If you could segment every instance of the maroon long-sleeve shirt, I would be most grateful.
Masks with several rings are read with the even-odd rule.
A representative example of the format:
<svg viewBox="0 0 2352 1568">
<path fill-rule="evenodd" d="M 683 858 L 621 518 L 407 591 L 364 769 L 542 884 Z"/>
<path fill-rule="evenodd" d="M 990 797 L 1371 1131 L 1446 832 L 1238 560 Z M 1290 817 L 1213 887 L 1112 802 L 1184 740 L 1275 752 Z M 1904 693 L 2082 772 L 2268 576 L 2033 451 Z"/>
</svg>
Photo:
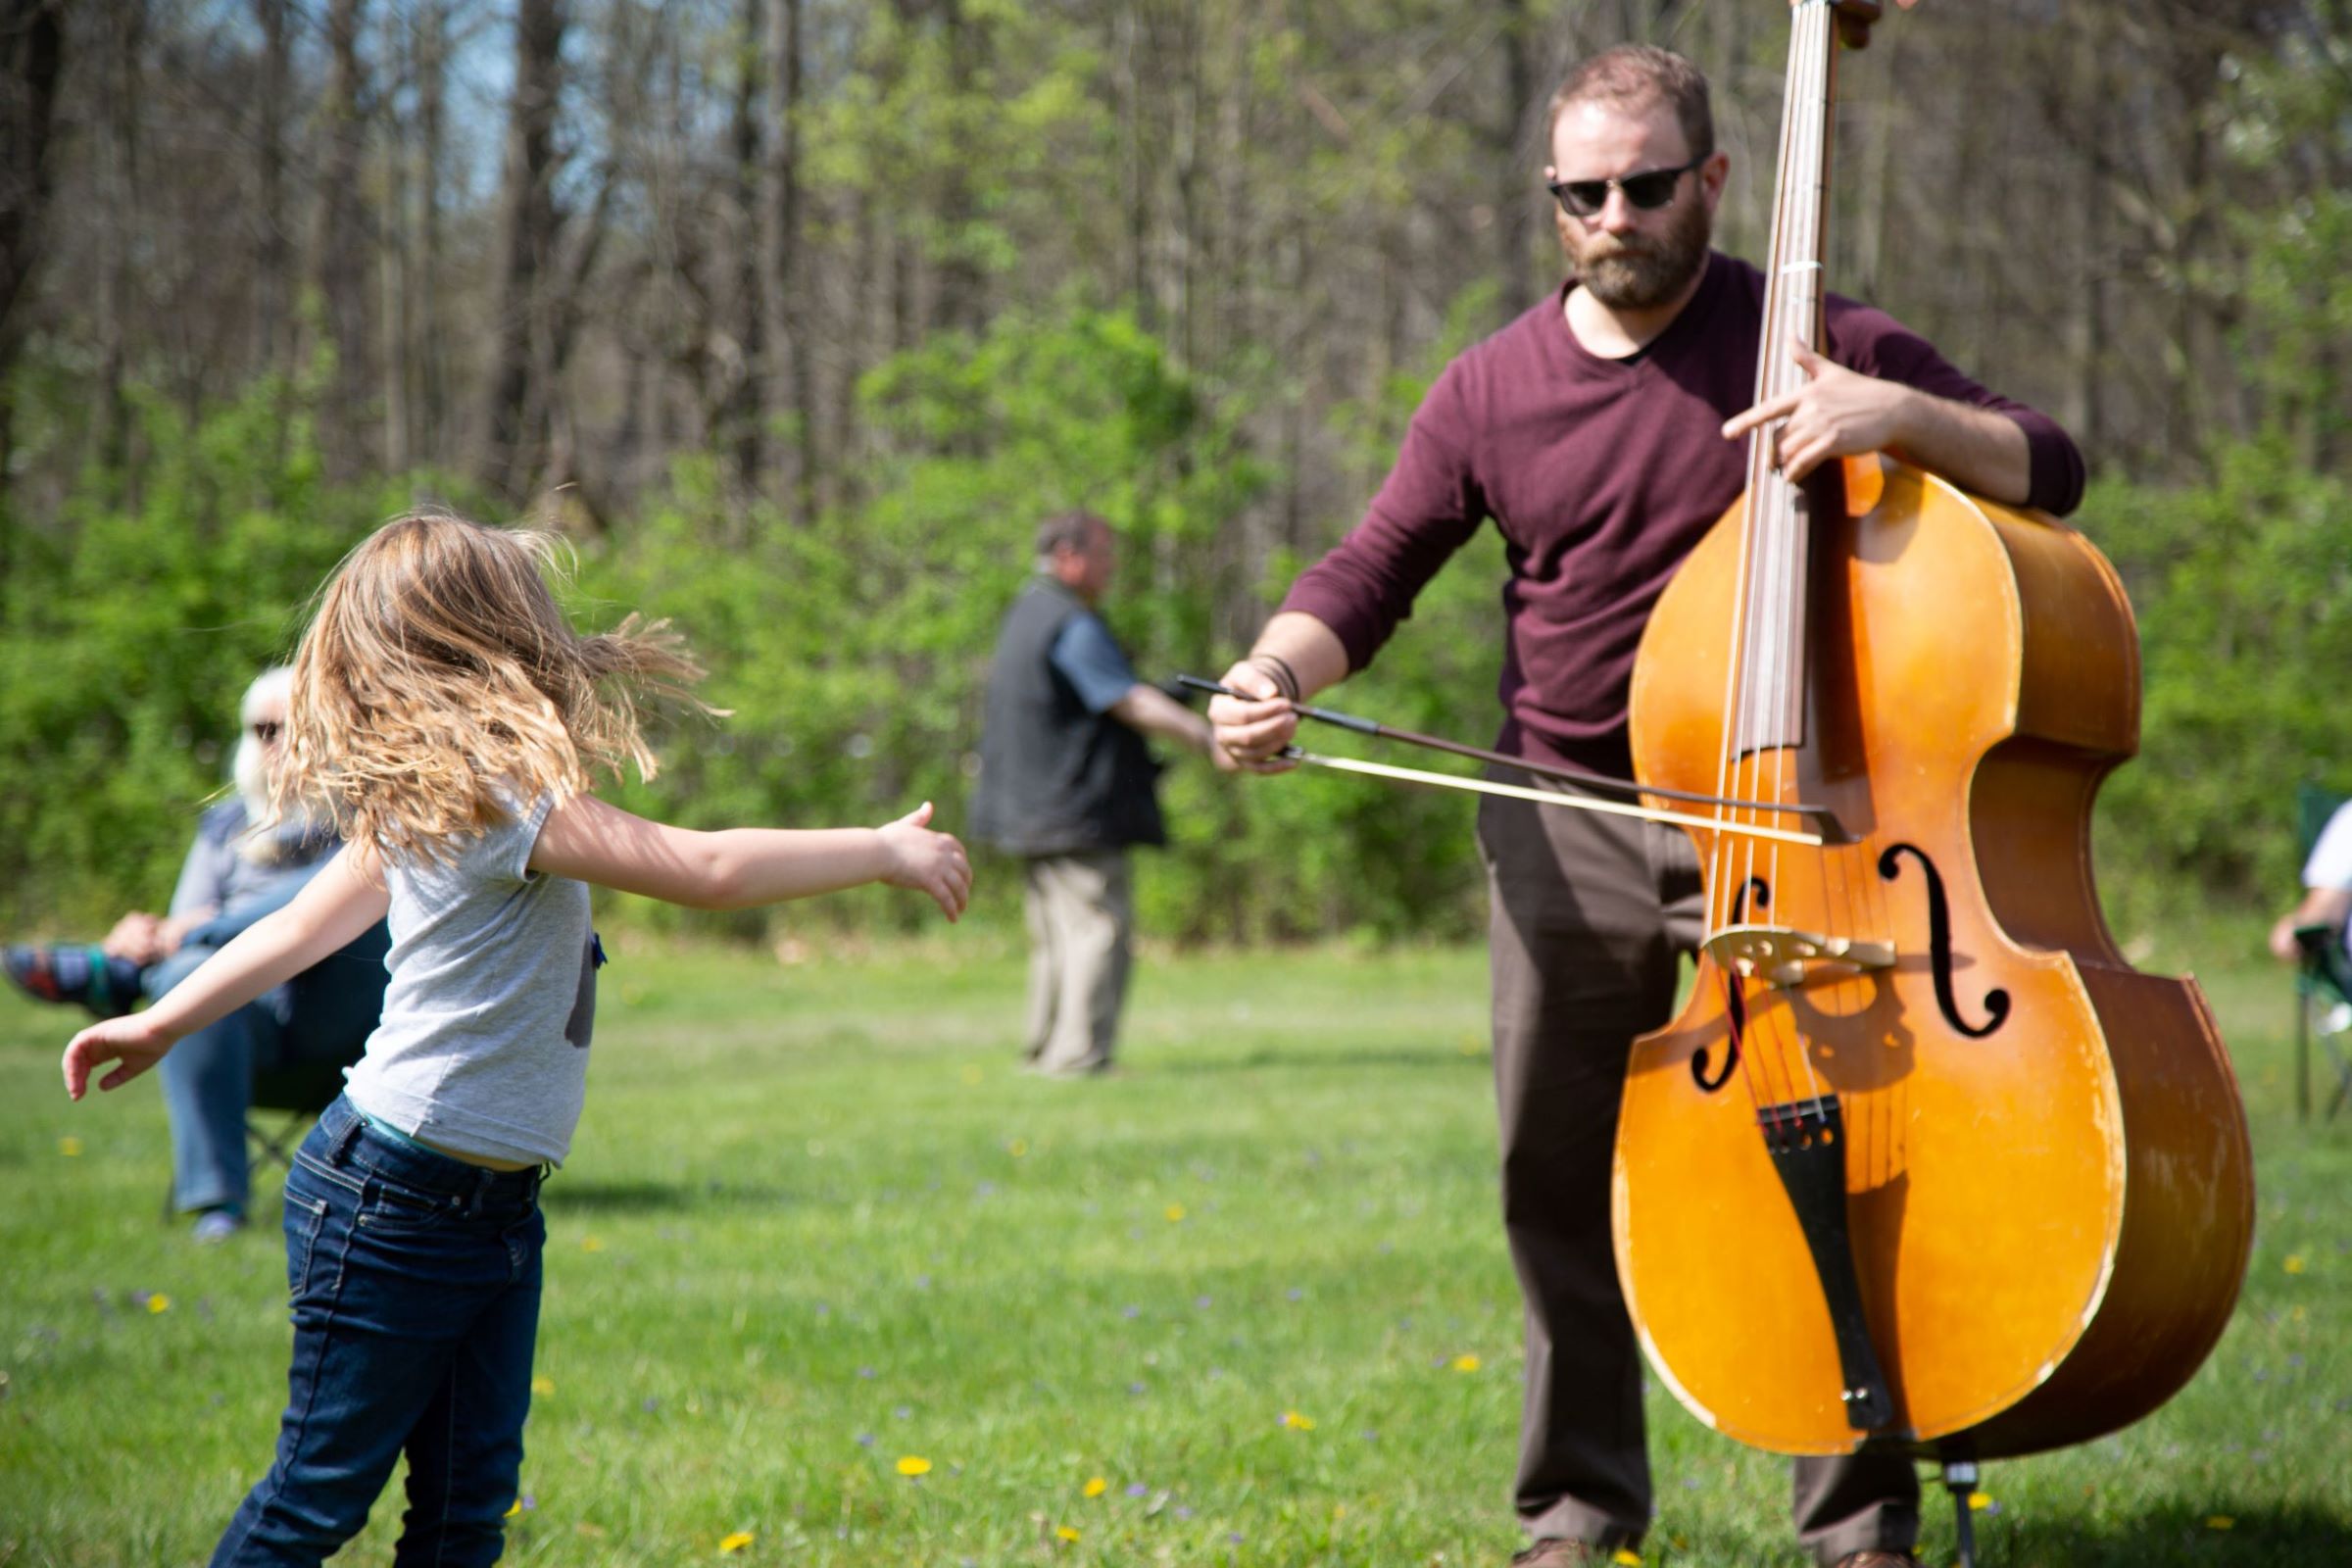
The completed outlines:
<svg viewBox="0 0 2352 1568">
<path fill-rule="evenodd" d="M 1506 715 L 1498 750 L 1628 775 L 1627 706 L 1637 646 L 1651 610 L 1677 567 L 1744 488 L 1746 441 L 1724 440 L 1720 425 L 1753 402 L 1765 280 L 1753 266 L 1716 253 L 1692 301 L 1638 357 L 1612 362 L 1585 351 L 1564 321 L 1564 288 L 1448 365 L 1413 417 L 1396 465 L 1361 523 L 1294 584 L 1281 609 L 1310 613 L 1338 634 L 1352 668 L 1362 668 L 1402 620 L 1423 585 L 1491 516 L 1506 540 L 1505 641 L 1499 692 Z M 2064 514 L 2080 502 L 2084 466 L 2074 442 L 2048 417 L 1979 386 L 1887 314 L 1831 294 L 1824 314 L 1829 357 L 1852 369 L 2008 416 L 2026 432 L 2031 454 L 2031 505 Z"/>
</svg>

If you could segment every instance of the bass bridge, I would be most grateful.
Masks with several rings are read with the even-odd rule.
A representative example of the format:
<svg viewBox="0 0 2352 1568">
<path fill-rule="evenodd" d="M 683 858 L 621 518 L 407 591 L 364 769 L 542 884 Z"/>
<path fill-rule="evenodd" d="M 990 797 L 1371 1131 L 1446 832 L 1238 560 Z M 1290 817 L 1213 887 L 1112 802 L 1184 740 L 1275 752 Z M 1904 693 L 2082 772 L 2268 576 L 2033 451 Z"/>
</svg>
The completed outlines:
<svg viewBox="0 0 2352 1568">
<path fill-rule="evenodd" d="M 1744 979 L 1759 980 L 1778 989 L 1791 989 L 1820 980 L 1844 980 L 1866 972 L 1892 967 L 1896 953 L 1891 942 L 1852 939 L 1762 924 L 1737 924 L 1720 930 L 1706 939 L 1701 949 L 1721 969 Z"/>
</svg>

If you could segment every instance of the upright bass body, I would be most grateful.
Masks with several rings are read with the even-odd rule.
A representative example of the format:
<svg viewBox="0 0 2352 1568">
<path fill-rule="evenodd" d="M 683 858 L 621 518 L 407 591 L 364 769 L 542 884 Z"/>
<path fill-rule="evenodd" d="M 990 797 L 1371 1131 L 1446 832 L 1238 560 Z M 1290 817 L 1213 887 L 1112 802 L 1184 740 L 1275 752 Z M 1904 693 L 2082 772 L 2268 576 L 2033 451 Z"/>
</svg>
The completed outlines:
<svg viewBox="0 0 2352 1568">
<path fill-rule="evenodd" d="M 1649 625 L 1635 675 L 1630 722 L 1642 783 L 1826 806 L 1855 842 L 1797 851 L 1692 829 L 1715 907 L 1761 936 L 1742 949 L 1710 948 L 1682 1015 L 1634 1047 L 1615 1151 L 1614 1222 L 1620 1279 L 1651 1361 L 1701 1419 L 1739 1440 L 1779 1452 L 1828 1454 L 1870 1446 L 1990 1459 L 2083 1441 L 2146 1414 L 2187 1381 L 2223 1330 L 2243 1273 L 2253 1223 L 2250 1158 L 2234 1077 L 2194 982 L 2137 974 L 2118 953 L 2097 907 L 2089 857 L 2089 809 L 2100 779 L 2136 749 L 2140 670 L 2131 610 L 2111 567 L 2081 536 L 2046 517 L 1982 503 L 1916 469 L 1877 459 L 1848 466 L 1857 492 L 1878 486 L 1872 506 L 1814 511 L 1802 744 L 1747 752 L 1727 744 L 1725 695 L 1738 635 L 1742 517 L 1736 507 L 1672 581 Z M 1806 1216 L 1786 1158 L 1817 1141 L 1838 1151 L 1813 1169 L 1834 1196 Z M 1852 1263 L 1843 1323 L 1822 1231 L 1840 1221 Z M 1883 1376 L 1876 1403 L 1857 1399 L 1855 1316 Z M 1837 1113 L 1775 1144 L 1765 1129 L 1808 1100 Z M 1838 961 L 1838 938 L 1891 955 L 1869 967 Z"/>
</svg>

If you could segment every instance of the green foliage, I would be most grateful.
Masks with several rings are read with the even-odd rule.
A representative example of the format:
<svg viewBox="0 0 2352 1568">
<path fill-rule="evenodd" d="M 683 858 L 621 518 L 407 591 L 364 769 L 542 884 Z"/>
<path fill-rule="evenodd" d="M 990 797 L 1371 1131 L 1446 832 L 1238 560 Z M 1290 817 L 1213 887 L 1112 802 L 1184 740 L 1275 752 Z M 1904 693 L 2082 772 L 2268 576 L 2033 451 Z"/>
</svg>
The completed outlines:
<svg viewBox="0 0 2352 1568">
<path fill-rule="evenodd" d="M 2271 54 L 2232 63 L 2225 144 L 2238 170 L 2267 188 L 2268 200 L 2249 201 L 2230 214 L 2249 261 L 2242 283 L 2249 337 L 2256 351 L 2254 381 L 2267 393 L 2272 427 L 2293 434 L 2301 456 L 2331 455 L 2340 465 L 2352 427 L 2352 365 L 2344 346 L 2352 337 L 2352 276 L 2340 263 L 2352 239 L 2352 37 L 2339 26 L 2286 34 Z"/>
<path fill-rule="evenodd" d="M 1270 477 L 1242 446 L 1238 401 L 1212 401 L 1129 316 L 1071 307 L 1049 318 L 1005 314 L 980 338 L 944 334 L 879 368 L 861 389 L 876 451 L 866 501 L 803 527 L 757 505 L 738 523 L 709 463 L 681 465 L 668 496 L 586 564 L 580 586 L 597 599 L 673 618 L 707 654 L 715 670 L 707 697 L 732 714 L 712 725 L 686 723 L 667 746 L 665 773 L 624 797 L 644 810 L 703 826 L 754 820 L 808 825 L 880 820 L 933 799 L 941 825 L 959 831 L 974 766 L 988 662 L 1000 620 L 1029 570 L 1036 520 L 1075 505 L 1105 514 L 1122 533 L 1120 577 L 1104 610 L 1148 680 L 1220 669 L 1242 650 L 1220 639 L 1215 607 L 1254 593 L 1269 600 L 1301 563 L 1278 561 L 1269 583 L 1235 582 L 1226 526 Z M 1377 938 L 1475 931 L 1481 914 L 1470 812 L 1465 802 L 1310 772 L 1275 781 L 1234 778 L 1188 758 L 1162 779 L 1171 853 L 1145 858 L 1139 894 L 1144 929 L 1179 939 L 1250 939 L 1347 931 Z M 1492 724 L 1500 548 L 1485 542 L 1444 576 L 1373 674 L 1348 688 L 1350 699 L 1407 728 L 1479 733 Z M 914 902 L 850 899 L 727 921 L 747 934 L 790 922 L 925 918 Z M 990 865 L 978 921 L 1015 917 L 1010 865 Z M 1398 430 L 1426 381 L 1403 377 L 1364 422 Z"/>
<path fill-rule="evenodd" d="M 1250 403 L 1186 372 L 1131 317 L 1069 304 L 1049 315 L 1004 314 L 980 336 L 941 335 L 880 367 L 861 388 L 871 470 L 854 506 L 806 521 L 731 493 L 716 460 L 682 461 L 662 494 L 583 550 L 572 609 L 583 626 L 608 626 L 629 609 L 674 618 L 713 670 L 705 695 L 730 716 L 680 715 L 662 735 L 665 771 L 618 792 L 626 804 L 689 825 L 873 823 L 934 800 L 943 827 L 963 829 L 990 649 L 1026 572 L 1036 519 L 1073 505 L 1103 513 L 1123 532 L 1122 568 L 1105 611 L 1148 679 L 1221 671 L 1268 607 L 1305 560 L 1282 557 L 1246 579 L 1232 522 L 1273 479 L 1240 433 Z M 307 598 L 349 546 L 428 481 L 331 486 L 320 478 L 300 390 L 268 383 L 195 424 L 144 403 L 135 472 L 91 474 L 59 515 L 38 527 L 13 520 L 0 608 L 0 930 L 86 932 L 126 906 L 163 901 L 200 806 L 220 784 L 238 692 L 256 669 L 290 653 Z M 2236 906 L 2278 904 L 2295 884 L 2292 787 L 2305 777 L 2352 788 L 2336 671 L 2352 667 L 2352 494 L 2298 463 L 2289 437 L 2221 451 L 2210 485 L 2180 491 L 2110 483 L 2094 489 L 2080 520 L 2123 571 L 2138 614 L 2146 669 L 2142 758 L 2108 785 L 2098 818 L 2103 888 L 2121 925 L 2133 930 L 2190 897 Z M 1277 779 L 1237 778 L 1182 758 L 1162 779 L 1172 849 L 1142 860 L 1139 895 L 1147 932 L 1186 941 L 1475 935 L 1484 917 L 1469 802 L 1308 769 Z M 1491 529 L 1437 577 L 1376 664 L 1328 700 L 1402 727 L 1481 741 L 1492 731 L 1504 562 Z M 1388 379 L 1375 401 L 1340 409 L 1334 433 L 1377 476 L 1429 378 L 1485 309 L 1465 297 L 1441 346 Z M 643 909 L 630 917 L 749 937 L 805 924 L 893 927 L 930 918 L 912 897 L 873 893 L 720 918 Z M 975 920 L 1010 926 L 1019 908 L 1009 865 L 988 861 Z M 1310 731 L 1306 745 L 1345 753 L 1354 737 Z"/>
<path fill-rule="evenodd" d="M 2139 620 L 2145 684 L 2142 759 L 2120 772 L 2104 794 L 2102 866 L 2111 899 L 2140 918 L 2150 909 L 2205 898 L 2283 905 L 2296 887 L 2293 789 L 2305 778 L 2352 788 L 2352 731 L 2341 675 L 2352 666 L 2352 496 L 2341 481 L 2301 470 L 2274 440 L 2227 449 L 2218 456 L 2213 484 L 2183 491 L 2112 484 L 2094 488 L 2079 520 L 2122 569 Z"/>
<path fill-rule="evenodd" d="M 0 909 L 9 929 L 85 930 L 129 906 L 161 906 L 203 805 L 222 785 L 242 690 L 258 670 L 291 656 L 303 604 L 338 557 L 404 499 L 392 486 L 334 488 L 321 484 L 299 406 L 281 384 L 259 382 L 244 399 L 191 427 L 159 401 L 140 404 L 142 447 L 153 456 L 136 474 L 91 473 L 52 529 L 36 530 L 11 520 L 10 573 L 0 588 L 0 757 L 8 760 L 0 803 Z"/>
</svg>

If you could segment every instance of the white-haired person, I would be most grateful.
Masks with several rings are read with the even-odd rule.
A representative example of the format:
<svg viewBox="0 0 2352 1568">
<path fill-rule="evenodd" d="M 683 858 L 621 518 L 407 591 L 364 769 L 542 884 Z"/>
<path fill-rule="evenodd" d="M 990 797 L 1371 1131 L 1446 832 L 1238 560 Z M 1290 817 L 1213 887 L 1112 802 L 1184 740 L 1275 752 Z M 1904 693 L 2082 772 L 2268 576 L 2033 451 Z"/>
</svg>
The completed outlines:
<svg viewBox="0 0 2352 1568">
<path fill-rule="evenodd" d="M 247 926 L 289 901 L 340 845 L 330 825 L 295 816 L 272 823 L 269 777 L 286 722 L 291 670 L 280 665 L 257 676 L 243 696 L 232 764 L 233 793 L 203 812 L 166 913 L 132 910 L 101 942 L 10 946 L 0 963 L 24 992 L 43 1001 L 80 1004 L 102 1018 L 120 1016 L 166 994 Z M 174 1206 L 196 1216 L 192 1234 L 200 1243 L 222 1241 L 244 1227 L 250 1193 L 245 1128 L 255 1074 L 312 1062 L 344 1066 L 358 1059 L 381 1009 L 387 938 L 380 924 L 335 956 L 183 1040 L 160 1071 L 172 1130 Z"/>
</svg>

